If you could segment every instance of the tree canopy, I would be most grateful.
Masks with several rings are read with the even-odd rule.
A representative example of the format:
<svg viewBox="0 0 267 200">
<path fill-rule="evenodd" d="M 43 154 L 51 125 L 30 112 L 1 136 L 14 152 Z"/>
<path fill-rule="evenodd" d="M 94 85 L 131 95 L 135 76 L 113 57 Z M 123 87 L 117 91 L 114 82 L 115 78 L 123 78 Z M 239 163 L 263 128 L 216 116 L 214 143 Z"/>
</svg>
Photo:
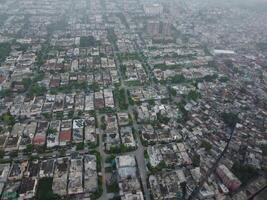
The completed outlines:
<svg viewBox="0 0 267 200">
<path fill-rule="evenodd" d="M 221 114 L 221 116 L 225 124 L 232 128 L 235 127 L 236 123 L 240 122 L 239 121 L 238 114 L 237 114 L 230 112 L 225 112 Z"/>
</svg>

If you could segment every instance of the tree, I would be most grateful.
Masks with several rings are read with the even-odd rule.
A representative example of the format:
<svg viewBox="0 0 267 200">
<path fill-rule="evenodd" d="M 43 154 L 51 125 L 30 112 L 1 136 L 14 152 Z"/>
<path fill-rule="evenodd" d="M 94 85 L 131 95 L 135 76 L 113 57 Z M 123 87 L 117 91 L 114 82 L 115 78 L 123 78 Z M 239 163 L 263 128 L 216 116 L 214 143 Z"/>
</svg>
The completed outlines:
<svg viewBox="0 0 267 200">
<path fill-rule="evenodd" d="M 35 82 L 42 81 L 44 77 L 44 72 L 39 70 L 38 70 L 34 76 L 32 81 Z"/>
<path fill-rule="evenodd" d="M 202 140 L 200 146 L 200 148 L 205 148 L 206 151 L 208 151 L 212 148 L 212 144 L 211 144 L 207 141 L 206 140 Z"/>
<path fill-rule="evenodd" d="M 261 43 L 257 43 L 256 45 L 258 49 L 262 51 L 266 51 L 267 49 L 267 42 L 263 42 Z"/>
<path fill-rule="evenodd" d="M 57 200 L 61 199 L 58 195 L 54 194 L 52 188 L 53 179 L 51 178 L 43 178 L 39 180 L 39 185 L 38 183 L 36 198 L 39 200 Z"/>
<path fill-rule="evenodd" d="M 129 106 L 127 102 L 127 91 L 123 88 L 119 89 L 117 86 L 114 91 L 114 98 L 115 96 L 116 103 L 119 107 L 121 110 L 125 110 L 128 109 L 128 105 Z"/>
<path fill-rule="evenodd" d="M 4 61 L 5 59 L 9 54 L 11 50 L 11 44 L 9 43 L 0 43 L 0 62 Z"/>
<path fill-rule="evenodd" d="M 33 150 L 33 144 L 30 144 L 26 145 L 26 147 L 25 152 L 28 153 L 32 152 Z"/>
<path fill-rule="evenodd" d="M 200 165 L 200 155 L 196 153 L 195 153 L 192 158 L 192 163 L 194 167 L 199 167 Z"/>
<path fill-rule="evenodd" d="M 240 121 L 238 117 L 238 114 L 237 114 L 230 112 L 225 112 L 221 114 L 221 116 L 225 124 L 231 128 L 234 128 L 237 122 L 238 123 Z"/>
<path fill-rule="evenodd" d="M 102 130 L 106 130 L 106 126 L 107 126 L 105 118 L 105 116 L 102 116 L 101 119 L 101 128 Z"/>
<path fill-rule="evenodd" d="M 182 182 L 181 181 L 180 186 L 182 190 L 182 194 L 183 198 L 185 198 L 187 191 L 187 187 L 186 189 L 187 183 L 186 182 Z"/>
<path fill-rule="evenodd" d="M 18 151 L 12 151 L 10 154 L 11 159 L 12 158 L 14 158 L 18 157 Z"/>
<path fill-rule="evenodd" d="M 39 96 L 41 96 L 45 94 L 47 90 L 46 89 L 44 86 L 40 86 L 39 84 L 33 84 L 29 89 L 28 94 L 30 97 Z"/>
<path fill-rule="evenodd" d="M 95 47 L 97 46 L 97 42 L 93 36 L 82 36 L 80 39 L 80 47 Z"/>
<path fill-rule="evenodd" d="M 216 68 L 217 66 L 215 61 L 213 60 L 208 62 L 208 67 L 212 68 Z"/>
<path fill-rule="evenodd" d="M 85 149 L 84 148 L 84 143 L 82 141 L 80 144 L 79 142 L 76 146 L 76 149 L 77 151 Z"/>
<path fill-rule="evenodd" d="M 155 100 L 154 99 L 151 99 L 147 100 L 148 104 L 152 107 L 153 106 L 155 106 Z"/>
<path fill-rule="evenodd" d="M 157 118 L 159 122 L 164 124 L 168 124 L 168 123 L 170 119 L 169 117 L 168 119 L 168 117 L 161 114 L 161 112 L 160 112 L 158 113 L 157 114 Z"/>
<path fill-rule="evenodd" d="M 90 89 L 94 91 L 95 92 L 99 91 L 100 89 L 100 87 L 98 83 L 97 82 L 93 82 L 91 86 L 90 84 Z"/>
<path fill-rule="evenodd" d="M 31 85 L 32 84 L 32 80 L 29 78 L 25 78 L 22 80 L 22 84 L 23 84 L 25 89 L 27 90 Z"/>
<path fill-rule="evenodd" d="M 112 181 L 111 182 L 107 184 L 107 191 L 110 193 L 118 193 L 119 191 L 119 186 L 117 181 L 115 180 L 117 179 L 112 179 Z"/>
<path fill-rule="evenodd" d="M 1 117 L 1 121 L 3 121 L 5 125 L 9 126 L 13 126 L 15 123 L 15 117 L 10 114 L 10 112 L 6 113 L 4 113 Z"/>
<path fill-rule="evenodd" d="M 244 165 L 238 162 L 235 162 L 233 166 L 232 165 L 232 170 L 235 175 L 239 178 L 243 185 L 245 185 L 252 179 L 258 175 L 258 171 L 257 169 L 253 167 L 248 165 Z"/>
<path fill-rule="evenodd" d="M 174 77 L 170 78 L 169 82 L 170 81 L 171 83 L 180 84 L 178 83 L 183 83 L 187 80 L 186 79 L 183 75 L 175 75 Z"/>
<path fill-rule="evenodd" d="M 1 149 L 0 152 L 0 158 L 2 159 L 3 158 L 5 154 L 4 150 Z"/>
<path fill-rule="evenodd" d="M 0 98 L 9 97 L 11 96 L 12 92 L 10 89 L 2 89 L 0 92 Z"/>
<path fill-rule="evenodd" d="M 47 130 L 47 134 L 50 135 L 52 135 L 56 134 L 57 130 L 49 127 Z"/>
<path fill-rule="evenodd" d="M 37 66 L 42 66 L 44 64 L 47 57 L 47 54 L 49 50 L 49 44 L 46 43 L 42 45 L 42 48 L 37 54 L 36 62 Z"/>
<path fill-rule="evenodd" d="M 167 165 L 163 159 L 161 162 L 160 160 L 160 162 L 157 166 L 153 167 L 152 167 L 150 163 L 148 163 L 148 168 L 152 174 L 155 174 L 161 171 L 166 168 L 167 168 Z"/>
<path fill-rule="evenodd" d="M 175 97 L 177 94 L 176 90 L 170 87 L 168 87 L 169 92 L 171 96 Z"/>
<path fill-rule="evenodd" d="M 228 80 L 229 82 L 229 78 L 227 76 L 223 76 L 219 78 L 219 81 L 223 83 L 227 82 Z"/>
<path fill-rule="evenodd" d="M 228 59 L 224 61 L 224 64 L 229 68 L 233 68 L 234 67 L 233 62 L 232 60 Z"/>
<path fill-rule="evenodd" d="M 201 95 L 198 91 L 194 90 L 190 90 L 190 91 L 187 96 L 187 99 L 190 100 L 194 100 L 194 101 L 198 100 L 201 96 Z"/>
</svg>

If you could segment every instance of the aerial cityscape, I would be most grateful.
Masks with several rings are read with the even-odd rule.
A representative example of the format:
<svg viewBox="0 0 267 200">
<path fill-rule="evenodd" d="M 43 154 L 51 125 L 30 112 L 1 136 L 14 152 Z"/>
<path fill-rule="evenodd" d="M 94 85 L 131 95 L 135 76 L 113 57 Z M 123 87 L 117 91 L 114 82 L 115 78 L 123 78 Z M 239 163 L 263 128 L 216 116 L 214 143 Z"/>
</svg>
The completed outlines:
<svg viewBox="0 0 267 200">
<path fill-rule="evenodd" d="M 267 200 L 267 0 L 0 0 L 0 200 L 39 200 Z"/>
</svg>

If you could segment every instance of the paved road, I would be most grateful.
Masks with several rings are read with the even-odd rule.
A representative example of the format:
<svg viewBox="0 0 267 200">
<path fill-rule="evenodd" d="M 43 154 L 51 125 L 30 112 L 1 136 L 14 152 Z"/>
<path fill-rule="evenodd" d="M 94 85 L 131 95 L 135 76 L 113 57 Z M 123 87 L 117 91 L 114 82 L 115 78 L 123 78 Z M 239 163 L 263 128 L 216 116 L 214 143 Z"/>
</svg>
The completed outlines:
<svg viewBox="0 0 267 200">
<path fill-rule="evenodd" d="M 150 200 L 150 194 L 149 190 L 147 186 L 147 175 L 146 162 L 144 156 L 145 147 L 143 146 L 141 141 L 140 136 L 137 132 L 136 135 L 137 143 L 138 147 L 137 150 L 132 154 L 134 154 L 136 158 L 139 171 L 140 177 L 141 179 L 144 192 L 144 195 L 146 200 Z M 134 119 L 133 126 L 135 130 L 138 130 L 138 125 L 137 125 L 135 120 Z M 129 108 L 129 113 L 134 117 L 132 107 Z"/>
<path fill-rule="evenodd" d="M 101 166 L 102 182 L 102 187 L 103 191 L 102 196 L 98 199 L 102 200 L 106 200 L 109 199 L 108 196 L 106 184 L 105 166 L 105 161 L 107 156 L 105 152 L 104 151 L 104 147 L 103 136 L 102 138 L 103 134 L 103 130 L 99 129 L 97 130 L 99 134 L 99 147 L 97 149 L 100 154 L 101 160 Z M 98 120 L 97 118 L 98 122 L 100 122 L 101 115 L 97 114 Z"/>
<path fill-rule="evenodd" d="M 146 164 L 144 156 L 144 153 L 145 147 L 143 147 L 139 134 L 136 134 L 137 144 L 137 148 L 136 150 L 132 152 L 126 153 L 124 154 L 130 155 L 134 155 L 136 158 L 139 173 L 144 194 L 144 196 L 146 200 L 150 200 L 150 193 L 147 186 L 147 175 Z M 102 159 L 101 161 L 102 167 L 101 171 L 103 180 L 102 181 L 103 189 L 103 193 L 101 197 L 98 199 L 103 200 L 108 200 L 111 194 L 107 193 L 106 183 L 105 168 L 104 166 L 105 162 L 106 157 L 107 158 L 108 154 L 106 154 L 104 150 L 103 137 L 102 139 L 103 132 L 104 131 L 100 130 L 99 139 L 99 146 L 97 150 L 99 151 Z M 121 82 L 121 87 L 123 87 L 126 89 L 128 89 L 127 85 L 124 82 L 124 80 L 120 70 L 120 63 L 118 59 L 115 51 L 114 55 L 115 61 L 120 78 Z M 134 116 L 133 113 L 133 106 L 129 106 L 128 111 L 128 113 Z M 135 120 L 134 119 L 133 126 L 137 131 L 138 129 L 138 125 L 137 125 Z M 101 116 L 97 112 L 98 121 L 102 121 L 100 119 Z M 129 105 L 129 102 L 128 97 L 126 100 Z M 126 97 L 128 96 L 126 93 Z"/>
</svg>

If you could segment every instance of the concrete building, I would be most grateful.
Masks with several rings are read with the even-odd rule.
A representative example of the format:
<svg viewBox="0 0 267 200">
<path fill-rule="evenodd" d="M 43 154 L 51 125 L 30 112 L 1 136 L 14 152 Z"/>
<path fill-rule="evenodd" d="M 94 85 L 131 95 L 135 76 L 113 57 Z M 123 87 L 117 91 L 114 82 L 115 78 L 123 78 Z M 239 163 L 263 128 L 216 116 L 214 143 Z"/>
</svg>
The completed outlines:
<svg viewBox="0 0 267 200">
<path fill-rule="evenodd" d="M 240 187 L 241 183 L 239 179 L 224 165 L 220 165 L 216 170 L 216 172 L 228 189 L 232 192 L 237 190 Z"/>
</svg>

